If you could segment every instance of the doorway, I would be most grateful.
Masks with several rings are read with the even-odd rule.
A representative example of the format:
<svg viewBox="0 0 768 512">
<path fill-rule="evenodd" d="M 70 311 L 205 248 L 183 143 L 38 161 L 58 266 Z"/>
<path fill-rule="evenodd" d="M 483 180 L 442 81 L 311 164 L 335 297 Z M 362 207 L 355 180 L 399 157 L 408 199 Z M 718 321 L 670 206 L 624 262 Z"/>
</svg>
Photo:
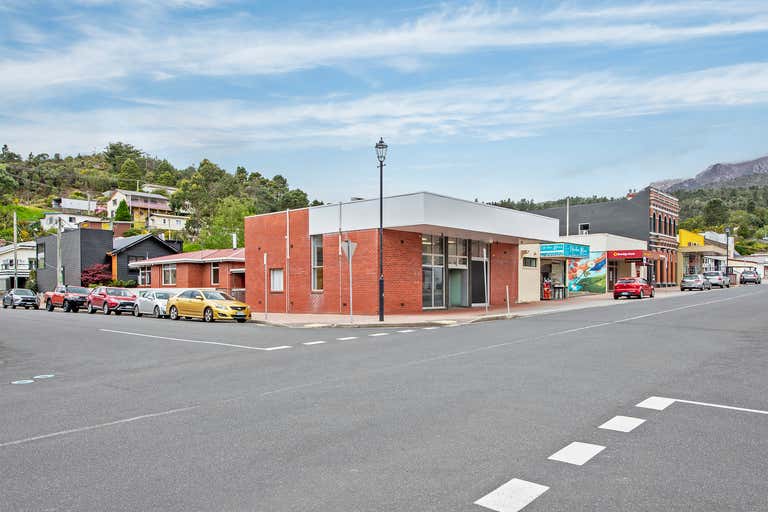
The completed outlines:
<svg viewBox="0 0 768 512">
<path fill-rule="evenodd" d="M 448 287 L 449 293 L 449 307 L 464 307 L 468 306 L 468 271 L 465 269 L 449 269 L 449 283 Z"/>
</svg>

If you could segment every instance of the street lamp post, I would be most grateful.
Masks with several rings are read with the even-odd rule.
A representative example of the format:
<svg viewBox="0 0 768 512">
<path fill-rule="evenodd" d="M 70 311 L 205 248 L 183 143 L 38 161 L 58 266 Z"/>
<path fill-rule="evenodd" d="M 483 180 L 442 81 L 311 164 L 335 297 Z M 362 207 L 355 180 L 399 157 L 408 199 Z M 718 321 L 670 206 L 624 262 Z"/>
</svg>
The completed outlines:
<svg viewBox="0 0 768 512">
<path fill-rule="evenodd" d="M 378 253 L 379 259 L 379 321 L 384 321 L 384 285 L 383 262 L 383 169 L 388 147 L 384 142 L 382 137 L 375 146 L 377 157 L 379 162 L 380 178 L 380 216 Z"/>
<path fill-rule="evenodd" d="M 730 241 L 730 237 L 731 231 L 730 227 L 726 227 L 725 229 L 726 239 L 726 253 L 725 276 L 729 276 L 728 270 Z"/>
</svg>

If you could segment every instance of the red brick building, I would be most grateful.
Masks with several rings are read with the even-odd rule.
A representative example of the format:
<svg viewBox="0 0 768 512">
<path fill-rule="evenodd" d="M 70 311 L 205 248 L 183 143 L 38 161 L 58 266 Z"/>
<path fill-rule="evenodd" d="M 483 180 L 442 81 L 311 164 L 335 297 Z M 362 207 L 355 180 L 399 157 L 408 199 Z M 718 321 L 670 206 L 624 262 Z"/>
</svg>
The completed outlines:
<svg viewBox="0 0 768 512">
<path fill-rule="evenodd" d="M 485 305 L 502 306 L 506 303 L 506 287 L 509 286 L 510 302 L 516 302 L 520 243 L 557 240 L 558 224 L 556 220 L 518 211 L 427 193 L 418 193 L 384 198 L 384 242 L 385 314 L 414 313 L 424 310 Z M 246 301 L 254 311 L 305 313 L 349 313 L 349 263 L 339 246 L 348 240 L 357 244 L 352 260 L 352 293 L 353 311 L 360 314 L 376 314 L 378 307 L 378 247 L 379 203 L 377 199 L 357 201 L 247 217 L 245 221 Z"/>
<path fill-rule="evenodd" d="M 245 277 L 245 249 L 224 249 L 204 250 L 130 262 L 129 266 L 139 270 L 139 286 L 147 288 L 213 288 L 224 291 L 240 299 L 244 299 Z"/>
</svg>

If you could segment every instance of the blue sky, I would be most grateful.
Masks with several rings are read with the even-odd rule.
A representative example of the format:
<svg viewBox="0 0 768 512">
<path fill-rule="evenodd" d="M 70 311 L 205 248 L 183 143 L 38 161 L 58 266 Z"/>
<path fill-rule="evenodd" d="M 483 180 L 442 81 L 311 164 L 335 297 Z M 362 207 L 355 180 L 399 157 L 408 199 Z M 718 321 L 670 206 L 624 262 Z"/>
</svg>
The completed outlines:
<svg viewBox="0 0 768 512">
<path fill-rule="evenodd" d="M 470 199 L 533 198 L 540 200 L 572 195 L 618 195 L 658 179 L 691 176 L 713 162 L 745 160 L 768 154 L 765 129 L 768 112 L 768 4 L 765 0 L 621 2 L 551 1 L 527 2 L 361 2 L 164 0 L 43 2 L 31 0 L 0 0 L 0 140 L 18 152 L 89 153 L 117 140 L 131 143 L 182 168 L 207 157 L 231 171 L 238 165 L 269 175 L 280 173 L 314 197 L 327 201 L 377 195 L 378 179 L 373 145 L 381 135 L 390 145 L 385 180 L 387 194 L 427 190 Z"/>
</svg>

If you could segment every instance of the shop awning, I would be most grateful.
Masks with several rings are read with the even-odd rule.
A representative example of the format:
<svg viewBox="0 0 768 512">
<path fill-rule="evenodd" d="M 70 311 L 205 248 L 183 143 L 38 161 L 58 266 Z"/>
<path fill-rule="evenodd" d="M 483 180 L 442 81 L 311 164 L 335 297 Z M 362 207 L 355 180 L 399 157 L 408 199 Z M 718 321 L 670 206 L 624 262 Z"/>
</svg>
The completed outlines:
<svg viewBox="0 0 768 512">
<path fill-rule="evenodd" d="M 705 245 L 701 246 L 687 246 L 681 247 L 677 250 L 683 254 L 698 254 L 706 256 L 726 256 L 726 249 L 715 245 Z"/>
</svg>

